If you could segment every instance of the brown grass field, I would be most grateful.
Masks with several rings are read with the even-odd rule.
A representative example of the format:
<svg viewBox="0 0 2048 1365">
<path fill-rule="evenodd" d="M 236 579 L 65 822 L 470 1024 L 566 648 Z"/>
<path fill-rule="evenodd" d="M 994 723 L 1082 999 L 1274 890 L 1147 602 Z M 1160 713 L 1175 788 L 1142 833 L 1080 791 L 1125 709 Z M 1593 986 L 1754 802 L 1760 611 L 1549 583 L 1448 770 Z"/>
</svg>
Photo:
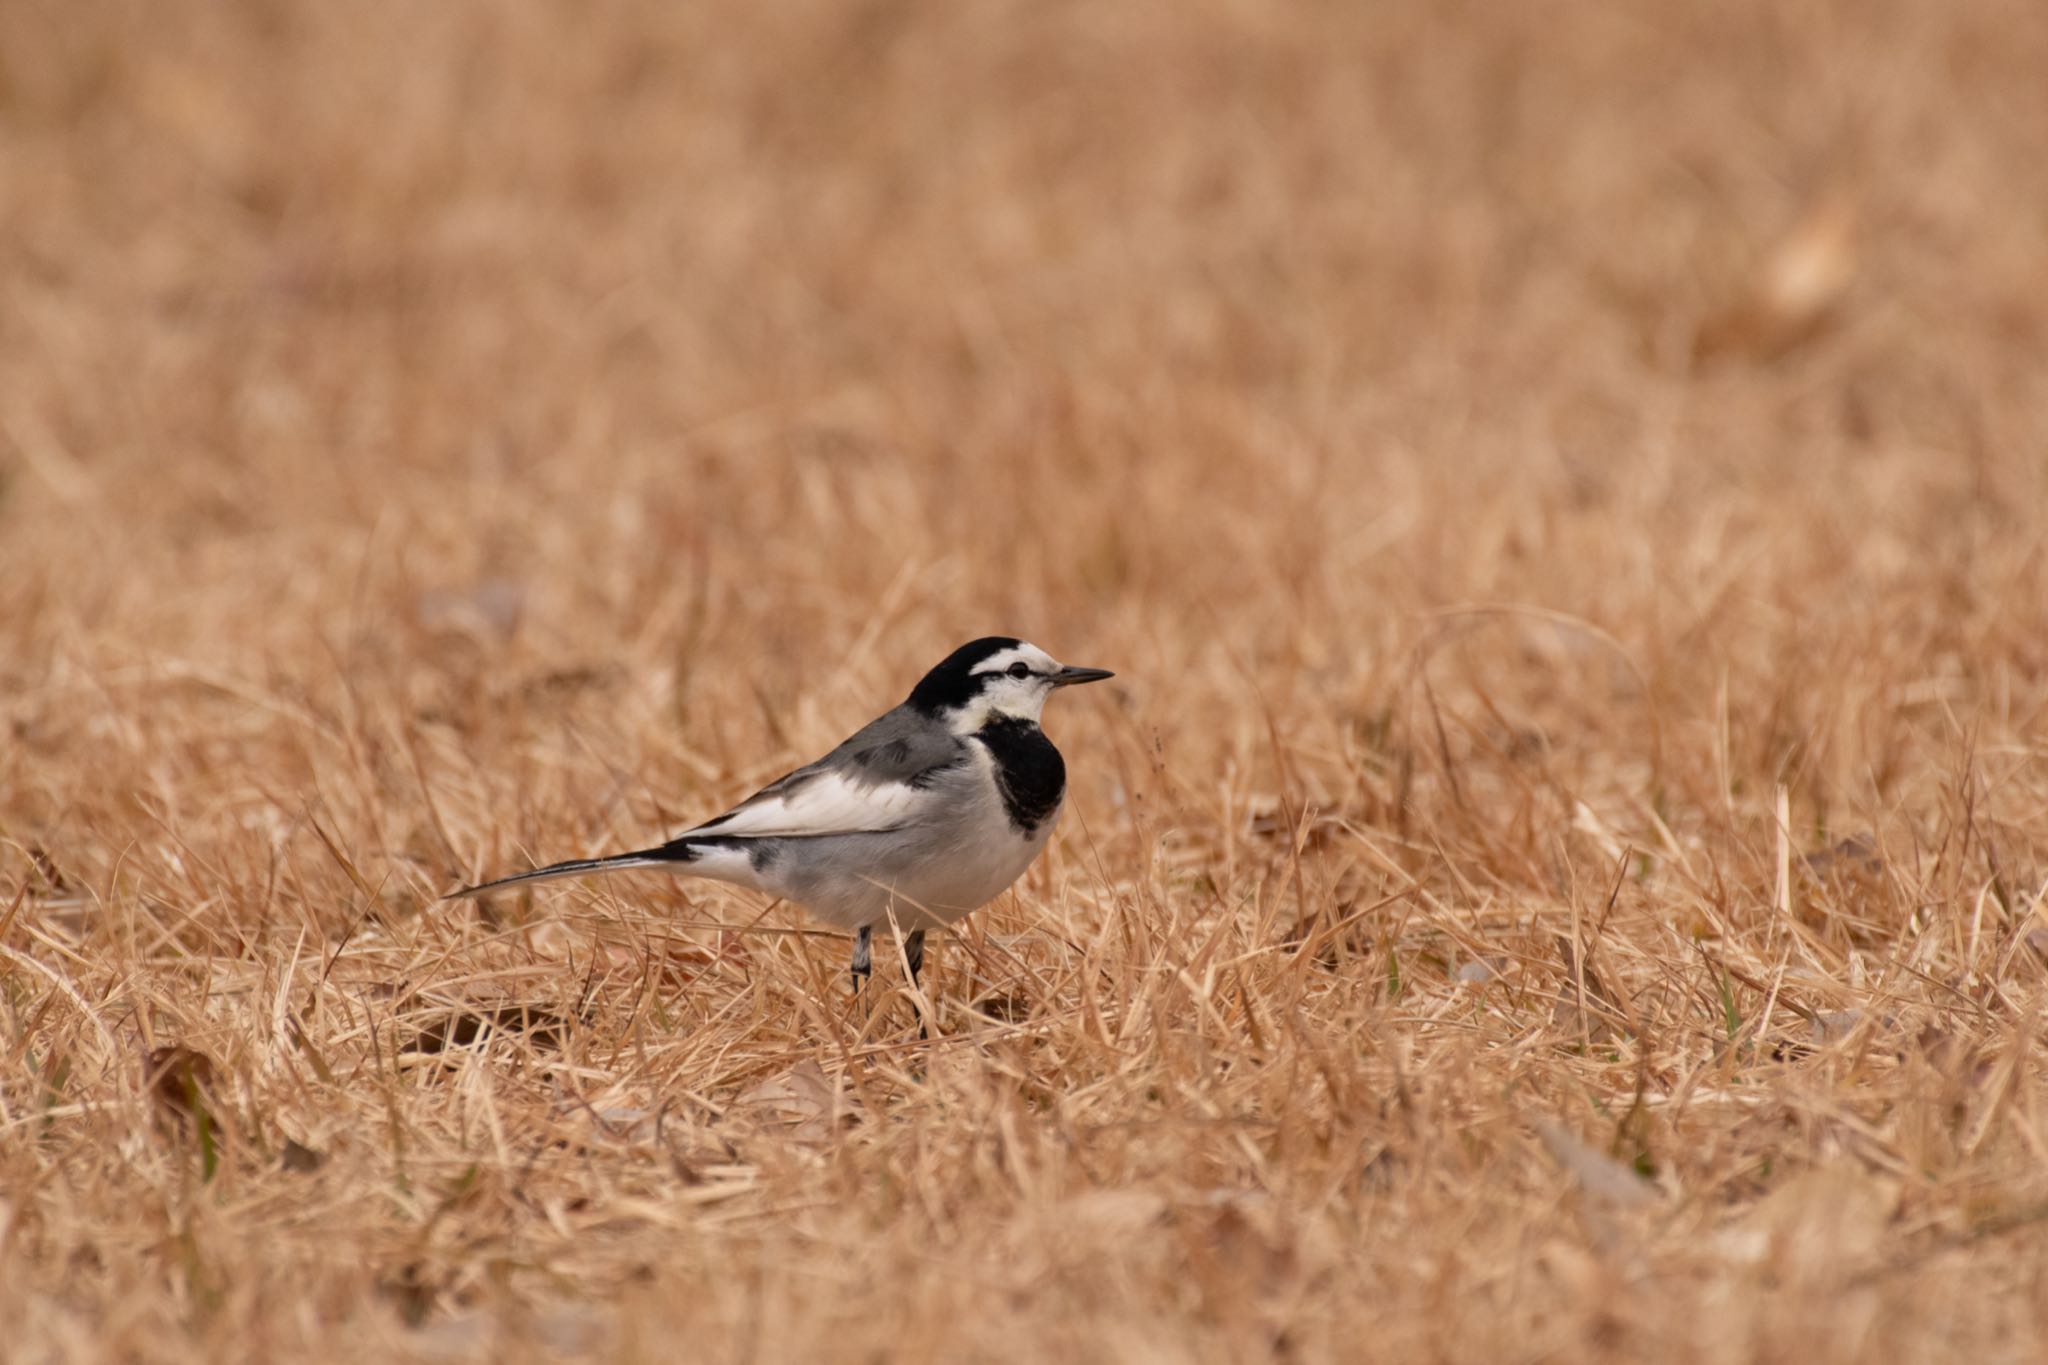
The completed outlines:
<svg viewBox="0 0 2048 1365">
<path fill-rule="evenodd" d="M 361 3 L 5 0 L 0 34 L 0 1361 L 1896 1361 L 2048 1359 L 2048 16 L 2039 0 L 1456 3 Z M 463 880 L 662 838 L 836 742 L 962 639 L 1000 630 L 1120 674 L 1047 713 L 1074 779 L 1060 838 L 1016 890 L 935 945 L 927 1042 L 892 951 L 864 1000 L 847 989 L 844 939 L 746 893 L 643 874 L 442 905 Z"/>
</svg>

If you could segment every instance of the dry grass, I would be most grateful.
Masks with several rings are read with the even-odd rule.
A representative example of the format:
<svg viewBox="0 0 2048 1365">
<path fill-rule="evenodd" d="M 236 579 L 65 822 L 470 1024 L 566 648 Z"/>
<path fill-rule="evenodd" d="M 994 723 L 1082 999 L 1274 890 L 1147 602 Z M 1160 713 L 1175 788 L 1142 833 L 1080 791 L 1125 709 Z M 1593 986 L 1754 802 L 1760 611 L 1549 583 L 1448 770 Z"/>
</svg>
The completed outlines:
<svg viewBox="0 0 2048 1365">
<path fill-rule="evenodd" d="M 2048 250 L 2048 12 L 2035 0 L 1701 5 L 1153 4 L 65 5 L 0 7 L 0 1313 L 8 1361 L 596 1357 L 727 1360 L 1984 1360 L 2048 1354 L 2048 1095 L 2040 1034 L 2048 924 Z M 1010 628 L 1122 676 L 1053 708 L 1076 782 L 1063 837 L 1017 891 L 936 948 L 929 1044 L 887 969 L 872 1014 L 847 999 L 843 943 L 742 895 L 638 875 L 470 908 L 433 899 L 472 874 L 651 839 L 841 737 L 960 638 Z"/>
</svg>

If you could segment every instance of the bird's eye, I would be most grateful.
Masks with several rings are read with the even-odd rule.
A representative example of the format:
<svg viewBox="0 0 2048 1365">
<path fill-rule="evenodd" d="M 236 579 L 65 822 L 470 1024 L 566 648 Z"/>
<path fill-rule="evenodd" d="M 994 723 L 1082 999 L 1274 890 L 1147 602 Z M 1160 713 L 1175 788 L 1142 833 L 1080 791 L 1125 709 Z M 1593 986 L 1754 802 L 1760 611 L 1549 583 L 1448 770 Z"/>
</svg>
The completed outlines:
<svg viewBox="0 0 2048 1365">
<path fill-rule="evenodd" d="M 1032 671 L 1029 665 L 1021 660 L 1012 664 L 1007 671 L 1012 678 L 1023 679 L 1031 676 Z"/>
</svg>

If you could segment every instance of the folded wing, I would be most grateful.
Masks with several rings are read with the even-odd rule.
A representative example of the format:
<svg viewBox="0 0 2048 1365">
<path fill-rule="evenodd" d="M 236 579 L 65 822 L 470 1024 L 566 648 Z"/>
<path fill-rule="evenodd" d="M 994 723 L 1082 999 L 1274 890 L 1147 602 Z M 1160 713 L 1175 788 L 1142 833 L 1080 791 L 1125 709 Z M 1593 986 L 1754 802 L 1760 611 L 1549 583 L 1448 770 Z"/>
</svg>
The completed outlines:
<svg viewBox="0 0 2048 1365">
<path fill-rule="evenodd" d="M 896 830 L 913 821 L 933 795 L 932 787 L 939 775 L 970 760 L 968 747 L 952 734 L 901 708 L 877 719 L 820 760 L 783 776 L 729 811 L 685 833 L 678 842 L 701 836 L 752 838 L 793 837 Z"/>
</svg>

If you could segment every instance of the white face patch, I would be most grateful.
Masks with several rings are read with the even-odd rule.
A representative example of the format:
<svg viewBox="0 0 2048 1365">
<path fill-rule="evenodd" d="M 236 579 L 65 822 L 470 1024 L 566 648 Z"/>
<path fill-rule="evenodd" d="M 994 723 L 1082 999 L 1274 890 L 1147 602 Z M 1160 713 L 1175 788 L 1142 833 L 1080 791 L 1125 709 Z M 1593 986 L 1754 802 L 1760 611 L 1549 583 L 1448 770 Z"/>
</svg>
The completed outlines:
<svg viewBox="0 0 2048 1365">
<path fill-rule="evenodd" d="M 1053 686 L 1053 676 L 1062 666 L 1037 646 L 1024 643 L 996 653 L 975 667 L 972 674 L 982 684 L 976 697 L 947 716 L 954 733 L 967 734 L 979 730 L 992 713 L 1037 722 Z"/>
</svg>

